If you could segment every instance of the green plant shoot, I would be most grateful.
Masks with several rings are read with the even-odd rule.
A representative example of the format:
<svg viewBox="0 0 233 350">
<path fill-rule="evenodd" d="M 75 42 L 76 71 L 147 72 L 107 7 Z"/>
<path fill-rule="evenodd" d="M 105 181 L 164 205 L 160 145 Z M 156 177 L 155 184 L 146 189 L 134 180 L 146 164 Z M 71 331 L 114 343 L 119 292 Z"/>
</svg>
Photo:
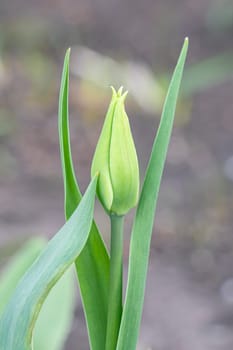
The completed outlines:
<svg viewBox="0 0 233 350">
<path fill-rule="evenodd" d="M 55 298 L 72 298 L 69 287 L 66 293 L 62 294 L 63 284 L 69 282 L 57 283 L 72 264 L 75 265 L 80 288 L 91 350 L 136 350 L 142 312 L 151 239 L 158 195 L 175 114 L 176 105 L 188 48 L 188 39 L 186 38 L 169 86 L 158 131 L 154 143 L 140 194 L 139 189 L 139 168 L 136 150 L 124 104 L 127 93 L 121 88 L 117 91 L 112 87 L 112 97 L 100 137 L 94 155 L 91 168 L 91 182 L 82 198 L 74 170 L 71 151 L 69 128 L 69 67 L 70 49 L 66 53 L 62 75 L 59 102 L 58 122 L 60 149 L 64 184 L 64 206 L 66 223 L 50 241 L 36 253 L 37 258 L 21 257 L 29 266 L 15 288 L 15 281 L 20 277 L 17 268 L 13 269 L 12 279 L 6 279 L 12 294 L 9 298 L 6 291 L 2 293 L 5 297 L 1 304 L 0 325 L 0 350 L 38 350 L 46 346 L 55 350 L 60 350 L 68 333 L 67 326 L 70 321 L 70 309 L 72 302 L 64 303 L 63 312 L 65 319 L 59 323 L 60 332 L 46 342 L 43 331 L 47 318 L 51 311 L 54 318 L 54 306 L 36 322 L 42 306 L 51 290 L 56 285 L 59 290 L 49 295 L 49 305 L 57 305 Z M 136 210 L 131 235 L 127 285 L 123 286 L 122 276 L 123 256 L 124 218 L 128 211 L 136 205 Z M 105 212 L 109 216 L 111 225 L 109 255 L 105 246 L 102 236 L 93 220 L 95 198 L 96 194 L 102 204 Z M 26 267 L 20 270 L 21 276 Z M 127 290 L 123 301 L 124 289 Z M 25 249 L 25 254 L 32 254 Z M 35 342 L 33 349 L 33 334 Z"/>
</svg>

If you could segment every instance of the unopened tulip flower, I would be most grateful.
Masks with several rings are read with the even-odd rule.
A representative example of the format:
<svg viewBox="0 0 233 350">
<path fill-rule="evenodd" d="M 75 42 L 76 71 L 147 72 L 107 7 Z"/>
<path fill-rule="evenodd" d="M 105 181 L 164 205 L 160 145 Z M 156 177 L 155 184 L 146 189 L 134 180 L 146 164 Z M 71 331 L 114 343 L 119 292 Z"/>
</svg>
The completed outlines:
<svg viewBox="0 0 233 350">
<path fill-rule="evenodd" d="M 125 214 L 133 207 L 137 204 L 139 189 L 139 174 L 138 161 L 134 143 L 131 132 L 127 115 L 125 111 L 124 103 L 127 93 L 122 94 L 122 87 L 117 92 L 112 88 L 113 94 L 103 127 L 95 152 L 92 164 L 91 173 L 92 177 L 98 172 L 99 178 L 97 188 L 97 192 L 99 199 L 107 212 L 121 216 Z"/>
</svg>

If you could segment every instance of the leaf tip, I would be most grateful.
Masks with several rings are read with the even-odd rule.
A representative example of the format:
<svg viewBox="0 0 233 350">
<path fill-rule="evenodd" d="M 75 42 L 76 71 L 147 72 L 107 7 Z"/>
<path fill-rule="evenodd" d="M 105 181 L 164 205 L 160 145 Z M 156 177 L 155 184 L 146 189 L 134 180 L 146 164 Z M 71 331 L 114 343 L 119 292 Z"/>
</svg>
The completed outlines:
<svg viewBox="0 0 233 350">
<path fill-rule="evenodd" d="M 71 48 L 69 47 L 66 51 L 65 56 L 65 60 L 68 60 L 68 62 L 70 58 Z"/>
<path fill-rule="evenodd" d="M 184 44 L 187 48 L 189 44 L 189 37 L 185 37 L 184 42 Z"/>
</svg>

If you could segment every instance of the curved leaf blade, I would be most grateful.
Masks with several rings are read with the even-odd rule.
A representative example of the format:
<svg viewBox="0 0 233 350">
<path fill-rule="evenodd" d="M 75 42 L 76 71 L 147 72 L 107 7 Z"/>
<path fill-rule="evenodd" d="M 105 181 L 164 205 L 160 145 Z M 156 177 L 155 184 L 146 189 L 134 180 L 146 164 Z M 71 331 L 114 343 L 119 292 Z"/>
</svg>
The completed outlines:
<svg viewBox="0 0 233 350">
<path fill-rule="evenodd" d="M 129 269 L 128 279 L 125 302 L 123 310 L 122 320 L 118 339 L 117 350 L 134 350 L 136 346 L 141 318 L 144 296 L 146 280 L 146 276 L 148 264 L 152 231 L 156 206 L 160 185 L 173 124 L 177 99 L 187 52 L 188 46 L 188 39 L 186 38 L 182 49 L 170 84 L 165 102 L 159 127 L 153 147 L 147 170 L 132 230 L 130 246 Z"/>
<path fill-rule="evenodd" d="M 26 242 L 12 257 L 2 272 L 0 278 L 0 317 L 11 296 L 17 284 L 23 275 L 28 269 L 39 255 L 46 244 L 46 239 L 41 237 L 35 237 Z"/>
<path fill-rule="evenodd" d="M 22 278 L 17 287 L 13 296 L 5 309 L 0 321 L 0 350 L 27 350 L 31 349 L 32 332 L 41 307 L 48 294 L 51 289 L 81 252 L 87 240 L 93 218 L 94 202 L 95 198 L 97 178 L 94 178 L 87 190 L 80 204 L 71 217 L 52 239 L 49 242 L 46 247 L 31 267 Z"/>
<path fill-rule="evenodd" d="M 65 273 L 55 285 L 50 292 L 43 305 L 36 322 L 33 334 L 33 350 L 43 350 L 47 349 L 52 350 L 60 350 L 64 349 L 65 342 L 71 329 L 75 310 L 75 290 L 73 265 Z M 57 314 L 59 309 L 59 315 Z"/>
<path fill-rule="evenodd" d="M 104 244 L 97 227 L 94 222 L 87 242 L 82 252 L 75 262 L 86 320 L 91 349 L 94 350 L 103 350 L 105 346 L 107 315 L 108 292 L 109 282 L 109 257 Z M 68 107 L 69 91 L 69 66 L 70 50 L 67 50 L 64 61 L 61 83 L 59 102 L 59 117 L 58 121 L 59 127 L 59 138 L 64 185 L 65 209 L 65 215 L 68 219 L 81 199 L 81 193 L 75 176 L 71 152 L 69 129 L 69 111 Z"/>
<path fill-rule="evenodd" d="M 70 330 L 74 312 L 74 278 L 73 270 L 69 269 L 53 288 L 46 299 L 39 314 L 33 334 L 33 340 L 34 350 L 43 350 L 47 348 L 53 350 L 63 349 L 65 341 Z M 47 244 L 47 240 L 43 237 L 34 237 L 26 242 L 19 249 L 10 259 L 0 276 L 0 316 L 11 297 L 19 281 L 23 275 L 30 267 Z M 59 308 L 59 317 L 57 317 L 57 311 Z"/>
<path fill-rule="evenodd" d="M 69 136 L 69 120 L 68 122 L 69 110 L 68 100 L 69 96 L 69 69 L 70 53 L 70 49 L 68 49 L 65 56 L 62 75 L 61 82 L 59 99 L 58 122 L 59 141 L 60 147 L 60 154 L 61 158 L 62 168 L 64 183 L 64 205 L 66 217 L 69 217 L 72 213 L 81 199 L 81 193 L 78 186 L 74 170 L 72 158 L 71 153 L 71 148 Z"/>
</svg>

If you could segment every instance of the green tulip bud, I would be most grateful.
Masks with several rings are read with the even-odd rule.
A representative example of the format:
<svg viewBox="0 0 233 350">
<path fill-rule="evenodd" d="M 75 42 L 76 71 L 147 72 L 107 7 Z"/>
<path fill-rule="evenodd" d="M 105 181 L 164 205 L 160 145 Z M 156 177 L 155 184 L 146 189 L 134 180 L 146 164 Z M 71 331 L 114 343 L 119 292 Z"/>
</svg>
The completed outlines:
<svg viewBox="0 0 233 350">
<path fill-rule="evenodd" d="M 108 213 L 112 213 L 118 215 L 123 215 L 136 205 L 138 200 L 139 186 L 139 174 L 138 161 L 134 143 L 131 132 L 127 115 L 125 111 L 124 103 L 127 93 L 122 94 L 122 87 L 117 92 L 112 88 L 113 93 L 112 97 L 100 137 L 97 145 L 92 163 L 91 173 L 92 177 L 98 173 L 99 177 L 97 187 L 97 196 Z"/>
</svg>

